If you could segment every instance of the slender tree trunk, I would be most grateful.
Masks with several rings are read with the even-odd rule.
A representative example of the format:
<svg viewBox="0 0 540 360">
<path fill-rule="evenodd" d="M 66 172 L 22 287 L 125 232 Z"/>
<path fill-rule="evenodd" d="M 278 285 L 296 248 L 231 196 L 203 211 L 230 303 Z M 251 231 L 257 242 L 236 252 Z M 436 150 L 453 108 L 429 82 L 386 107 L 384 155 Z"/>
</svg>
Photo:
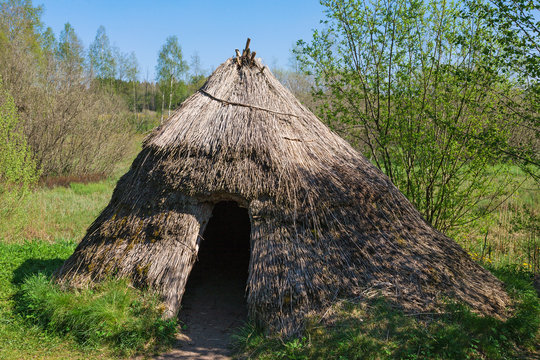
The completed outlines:
<svg viewBox="0 0 540 360">
<path fill-rule="evenodd" d="M 152 92 L 152 107 L 153 111 L 157 111 L 156 100 L 156 94 L 157 84 L 155 83 L 153 83 Z"/>
<path fill-rule="evenodd" d="M 147 110 L 149 109 L 149 105 L 147 106 L 148 87 L 148 83 L 149 82 L 145 81 L 145 89 L 143 101 L 143 112 L 146 108 Z M 149 101 L 148 102 L 149 104 Z"/>
<path fill-rule="evenodd" d="M 170 117 L 171 108 L 172 98 L 173 83 L 173 79 L 171 76 L 170 85 L 170 93 L 169 102 L 168 117 Z"/>
<path fill-rule="evenodd" d="M 162 91 L 162 106 L 161 119 L 160 123 L 163 123 L 163 119 L 164 107 L 164 91 Z"/>
<path fill-rule="evenodd" d="M 133 111 L 135 115 L 136 112 L 136 90 L 135 83 L 133 80 L 133 92 L 134 98 Z"/>
<path fill-rule="evenodd" d="M 133 83 L 134 105 L 133 110 L 136 117 L 137 128 L 138 131 L 140 127 L 139 118 L 139 114 L 137 111 L 137 107 L 136 103 L 137 99 L 136 88 L 136 84 L 134 80 Z"/>
<path fill-rule="evenodd" d="M 147 70 L 145 80 L 144 85 L 145 83 L 144 96 L 143 101 L 143 105 L 142 109 L 144 113 L 145 108 L 147 110 L 149 110 L 150 106 L 150 102 L 148 98 L 148 68 Z"/>
</svg>

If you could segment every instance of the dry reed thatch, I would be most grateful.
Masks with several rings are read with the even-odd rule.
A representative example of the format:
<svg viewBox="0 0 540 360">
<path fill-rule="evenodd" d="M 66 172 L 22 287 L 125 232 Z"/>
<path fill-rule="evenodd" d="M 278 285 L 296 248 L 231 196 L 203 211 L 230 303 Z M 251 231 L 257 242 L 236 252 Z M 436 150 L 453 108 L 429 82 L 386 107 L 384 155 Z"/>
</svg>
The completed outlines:
<svg viewBox="0 0 540 360">
<path fill-rule="evenodd" d="M 249 51 L 222 63 L 199 91 L 185 101 L 169 120 L 150 134 L 128 173 L 120 179 L 109 204 L 93 224 L 73 254 L 57 272 L 57 281 L 79 287 L 111 275 L 130 277 L 136 285 L 154 288 L 161 293 L 167 307 L 166 316 L 174 316 L 178 312 L 187 279 L 197 256 L 198 240 L 211 216 L 213 205 L 222 200 L 233 201 L 248 209 L 251 222 L 251 252 L 247 290 L 247 301 L 250 317 L 270 330 L 292 335 L 300 330 L 306 315 L 320 312 L 338 298 L 367 296 L 381 294 L 408 311 L 433 311 L 443 295 L 462 301 L 481 313 L 503 317 L 509 300 L 501 282 L 473 261 L 454 241 L 432 228 L 388 178 L 302 106 Z"/>
</svg>

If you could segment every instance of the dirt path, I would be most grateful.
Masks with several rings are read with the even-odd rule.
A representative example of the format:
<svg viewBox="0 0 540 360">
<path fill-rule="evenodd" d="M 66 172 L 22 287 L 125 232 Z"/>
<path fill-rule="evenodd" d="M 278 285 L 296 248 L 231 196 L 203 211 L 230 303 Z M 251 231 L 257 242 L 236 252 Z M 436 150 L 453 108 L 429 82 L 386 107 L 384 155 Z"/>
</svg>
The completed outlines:
<svg viewBox="0 0 540 360">
<path fill-rule="evenodd" d="M 159 360 L 172 359 L 214 359 L 218 360 L 229 359 L 231 351 L 229 347 L 231 333 L 238 327 L 243 325 L 247 315 L 244 297 L 244 284 L 226 274 L 206 281 L 194 287 L 188 287 L 184 296 L 182 309 L 180 313 L 180 322 L 186 325 L 186 329 L 181 331 L 177 343 L 171 351 L 155 358 Z"/>
</svg>

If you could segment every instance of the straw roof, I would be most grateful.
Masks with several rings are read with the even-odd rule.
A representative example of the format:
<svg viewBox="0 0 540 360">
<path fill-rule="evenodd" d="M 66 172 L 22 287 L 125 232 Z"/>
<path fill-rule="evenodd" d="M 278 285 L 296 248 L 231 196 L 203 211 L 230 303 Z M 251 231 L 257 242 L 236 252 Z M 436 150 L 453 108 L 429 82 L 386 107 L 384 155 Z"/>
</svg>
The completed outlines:
<svg viewBox="0 0 540 360">
<path fill-rule="evenodd" d="M 221 200 L 234 201 L 248 209 L 251 222 L 251 254 L 247 287 L 247 301 L 250 317 L 270 330 L 291 334 L 300 330 L 306 315 L 320 312 L 338 298 L 382 295 L 408 311 L 428 311 L 437 308 L 443 295 L 465 302 L 480 313 L 503 316 L 509 300 L 501 282 L 471 259 L 454 241 L 432 228 L 387 177 L 342 139 L 330 130 L 292 95 L 248 50 L 246 54 L 229 59 L 216 70 L 200 90 L 185 101 L 169 120 L 150 134 L 128 172 L 119 180 L 110 203 L 92 225 L 74 253 L 57 272 L 57 281 L 79 286 L 111 276 L 130 277 L 136 285 L 150 287 L 161 293 L 167 307 L 166 316 L 174 316 L 179 309 L 187 278 L 197 255 L 199 237 L 211 216 L 213 205 Z"/>
</svg>

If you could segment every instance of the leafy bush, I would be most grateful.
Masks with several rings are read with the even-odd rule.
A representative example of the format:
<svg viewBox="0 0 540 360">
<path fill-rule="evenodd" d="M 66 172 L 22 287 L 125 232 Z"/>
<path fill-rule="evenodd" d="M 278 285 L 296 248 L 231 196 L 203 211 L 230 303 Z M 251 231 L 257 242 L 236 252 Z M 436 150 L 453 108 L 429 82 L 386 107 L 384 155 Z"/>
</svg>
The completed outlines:
<svg viewBox="0 0 540 360">
<path fill-rule="evenodd" d="M 130 287 L 125 280 L 114 280 L 106 281 L 91 289 L 67 291 L 54 284 L 45 275 L 39 274 L 27 278 L 22 285 L 19 303 L 20 310 L 29 320 L 54 333 L 71 337 L 83 346 L 92 348 L 107 346 L 122 355 L 128 355 L 142 351 L 155 351 L 172 343 L 176 329 L 176 320 L 162 320 L 163 307 L 156 296 Z"/>
<path fill-rule="evenodd" d="M 125 104 L 119 96 L 102 90 L 92 82 L 91 78 L 84 69 L 84 50 L 72 27 L 67 23 L 57 42 L 51 30 L 42 31 L 41 8 L 33 6 L 31 1 L 10 1 L 0 1 L 0 74 L 3 78 L 6 89 L 10 91 L 24 124 L 23 129 L 39 169 L 47 176 L 100 173 L 110 174 L 116 162 L 122 159 L 131 133 L 126 119 L 128 110 Z"/>
<path fill-rule="evenodd" d="M 299 41 L 295 50 L 302 69 L 313 75 L 321 118 L 368 157 L 371 162 L 385 173 L 434 227 L 444 232 L 455 229 L 489 214 L 514 190 L 519 187 L 505 162 L 519 165 L 529 174 L 538 178 L 538 96 L 528 95 L 530 81 L 520 83 L 516 77 L 503 75 L 492 59 L 503 58 L 504 48 L 493 43 L 493 29 L 489 30 L 485 20 L 469 12 L 463 1 L 449 2 L 442 0 L 415 1 L 401 0 L 321 0 L 325 12 L 324 27 L 314 31 L 311 42 Z"/>
<path fill-rule="evenodd" d="M 0 77 L 0 215 L 5 215 L 13 210 L 19 200 L 26 192 L 30 185 L 37 181 L 39 174 L 24 135 L 22 131 L 13 98 L 4 88 Z"/>
</svg>

